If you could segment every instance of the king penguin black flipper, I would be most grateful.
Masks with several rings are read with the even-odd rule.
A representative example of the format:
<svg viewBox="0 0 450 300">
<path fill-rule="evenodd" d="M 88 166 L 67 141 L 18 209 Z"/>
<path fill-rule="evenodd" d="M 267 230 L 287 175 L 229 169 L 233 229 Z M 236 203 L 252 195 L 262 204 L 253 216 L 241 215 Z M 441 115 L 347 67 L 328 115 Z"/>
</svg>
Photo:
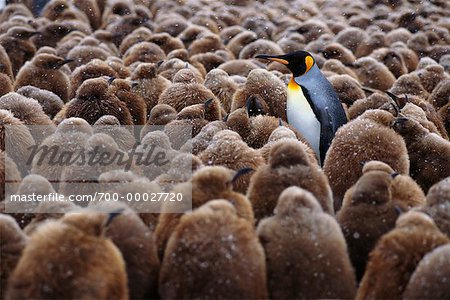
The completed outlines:
<svg viewBox="0 0 450 300">
<path fill-rule="evenodd" d="M 322 73 L 316 64 L 312 55 L 305 51 L 298 51 L 282 55 L 257 55 L 256 58 L 266 59 L 284 64 L 289 68 L 293 75 L 288 85 L 287 114 L 288 123 L 292 125 L 299 130 L 312 146 L 322 164 L 324 163 L 325 155 L 338 128 L 347 122 L 346 115 L 337 94 L 331 84 Z"/>
</svg>

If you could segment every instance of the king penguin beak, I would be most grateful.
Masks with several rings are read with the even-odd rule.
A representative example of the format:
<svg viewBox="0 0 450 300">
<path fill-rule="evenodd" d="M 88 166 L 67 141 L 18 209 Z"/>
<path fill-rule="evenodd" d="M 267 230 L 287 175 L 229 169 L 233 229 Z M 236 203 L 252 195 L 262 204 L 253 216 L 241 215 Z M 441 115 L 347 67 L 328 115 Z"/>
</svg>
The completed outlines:
<svg viewBox="0 0 450 300">
<path fill-rule="evenodd" d="M 286 65 L 290 63 L 286 60 L 284 55 L 271 55 L 261 54 L 254 57 L 256 58 L 265 59 L 278 62 L 283 64 Z"/>
</svg>

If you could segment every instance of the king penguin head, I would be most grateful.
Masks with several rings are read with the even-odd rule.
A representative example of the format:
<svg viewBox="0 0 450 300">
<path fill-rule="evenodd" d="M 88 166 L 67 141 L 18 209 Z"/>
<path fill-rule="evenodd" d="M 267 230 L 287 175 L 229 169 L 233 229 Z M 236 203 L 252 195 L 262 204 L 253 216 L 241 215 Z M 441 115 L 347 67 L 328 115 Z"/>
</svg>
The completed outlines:
<svg viewBox="0 0 450 300">
<path fill-rule="evenodd" d="M 263 54 L 255 56 L 255 58 L 260 58 L 278 62 L 283 64 L 287 66 L 292 73 L 294 77 L 302 76 L 309 72 L 314 65 L 315 61 L 312 55 L 305 51 L 300 51 L 302 50 L 282 55 L 269 55 Z"/>
</svg>

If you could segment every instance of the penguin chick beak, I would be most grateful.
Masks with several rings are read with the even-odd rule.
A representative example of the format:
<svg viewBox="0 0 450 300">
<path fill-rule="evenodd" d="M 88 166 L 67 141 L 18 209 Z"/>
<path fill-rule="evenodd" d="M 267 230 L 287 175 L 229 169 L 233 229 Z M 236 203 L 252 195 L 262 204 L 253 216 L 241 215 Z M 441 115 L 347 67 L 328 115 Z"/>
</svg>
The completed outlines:
<svg viewBox="0 0 450 300">
<path fill-rule="evenodd" d="M 140 84 L 136 81 L 132 81 L 131 83 L 131 87 L 134 88 L 138 86 Z"/>
<path fill-rule="evenodd" d="M 248 167 L 244 167 L 246 168 L 239 169 L 234 175 L 231 181 L 233 185 L 235 183 L 237 179 L 244 175 L 253 171 L 255 170 L 253 169 Z"/>
<path fill-rule="evenodd" d="M 255 56 L 255 58 L 271 60 L 269 61 L 275 61 L 285 65 L 288 65 L 289 63 L 285 58 L 284 60 L 284 55 L 271 55 L 262 54 Z"/>
<path fill-rule="evenodd" d="M 109 77 L 108 82 L 109 85 L 111 85 L 116 78 L 114 76 L 110 76 L 112 77 Z"/>
<path fill-rule="evenodd" d="M 123 208 L 119 208 L 109 213 L 104 226 L 105 228 L 108 227 L 113 220 L 124 212 L 125 209 Z"/>
<path fill-rule="evenodd" d="M 395 172 L 391 174 L 391 176 L 393 179 L 400 175 L 399 173 Z"/>
</svg>

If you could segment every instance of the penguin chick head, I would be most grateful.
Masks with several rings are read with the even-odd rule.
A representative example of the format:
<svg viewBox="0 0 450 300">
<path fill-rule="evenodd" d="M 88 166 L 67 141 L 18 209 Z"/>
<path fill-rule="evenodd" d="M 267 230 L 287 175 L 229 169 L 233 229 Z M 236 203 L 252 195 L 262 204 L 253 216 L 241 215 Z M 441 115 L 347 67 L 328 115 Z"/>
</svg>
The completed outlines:
<svg viewBox="0 0 450 300">
<path fill-rule="evenodd" d="M 77 98 L 93 99 L 100 98 L 107 94 L 109 86 L 108 82 L 105 80 L 101 78 L 92 78 L 94 79 L 89 79 L 83 82 L 77 91 Z"/>
<path fill-rule="evenodd" d="M 64 223 L 70 226 L 72 226 L 85 233 L 89 235 L 98 236 L 103 235 L 106 228 L 112 221 L 114 219 L 122 213 L 124 209 L 122 207 L 121 209 L 117 209 L 108 213 L 92 212 L 85 211 L 75 212 L 71 212 L 65 215 L 61 220 Z"/>
<path fill-rule="evenodd" d="M 43 53 L 36 56 L 33 60 L 33 64 L 37 67 L 43 68 L 46 69 L 54 69 L 54 70 L 58 69 L 64 65 L 73 61 L 74 60 L 68 59 L 66 59 L 50 54 Z"/>
<path fill-rule="evenodd" d="M 392 180 L 392 176 L 384 171 L 371 171 L 364 174 L 358 181 L 355 185 L 352 198 L 352 203 L 365 203 L 375 205 L 386 203 L 391 200 L 391 191 L 390 191 Z"/>
<path fill-rule="evenodd" d="M 7 34 L 8 35 L 15 38 L 26 40 L 28 39 L 34 35 L 38 34 L 40 32 L 32 30 L 26 27 L 19 26 L 15 26 L 8 29 Z"/>
<path fill-rule="evenodd" d="M 264 54 L 255 56 L 255 58 L 260 58 L 278 62 L 286 65 L 295 77 L 301 76 L 305 74 L 313 67 L 315 63 L 315 59 L 313 57 L 310 53 L 305 51 L 301 50 L 282 55 L 266 55 Z"/>
<path fill-rule="evenodd" d="M 269 164 L 272 168 L 285 167 L 290 167 L 296 165 L 302 165 L 309 166 L 309 162 L 308 157 L 305 151 L 299 143 L 295 140 L 284 140 L 286 141 L 281 141 L 274 145 L 269 155 Z"/>
<path fill-rule="evenodd" d="M 314 212 L 318 213 L 323 212 L 323 210 L 318 201 L 313 194 L 308 191 L 296 186 L 292 186 L 287 188 L 280 194 L 277 205 L 275 209 L 277 215 L 281 215 L 284 216 L 296 214 L 299 212 L 307 212 L 309 213 Z"/>
</svg>

